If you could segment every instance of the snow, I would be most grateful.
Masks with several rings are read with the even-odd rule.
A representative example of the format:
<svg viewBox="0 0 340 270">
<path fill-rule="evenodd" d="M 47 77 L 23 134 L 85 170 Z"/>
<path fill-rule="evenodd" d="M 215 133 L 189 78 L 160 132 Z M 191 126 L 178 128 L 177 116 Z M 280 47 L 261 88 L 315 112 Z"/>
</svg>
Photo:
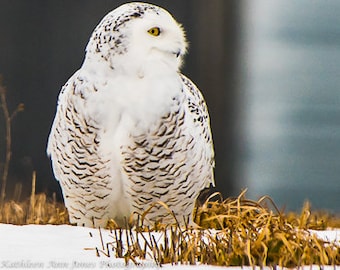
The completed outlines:
<svg viewBox="0 0 340 270">
<path fill-rule="evenodd" d="M 172 265 L 168 264 L 161 267 L 157 266 L 150 258 L 142 262 L 138 267 L 131 262 L 129 266 L 125 266 L 125 260 L 103 255 L 99 257 L 96 256 L 95 246 L 101 249 L 101 244 L 99 230 L 95 229 L 65 225 L 28 225 L 20 226 L 5 224 L 0 224 L 0 269 L 118 269 L 154 269 L 191 270 L 195 269 L 214 270 L 224 269 L 239 270 L 249 270 L 253 267 L 224 267 L 201 265 L 196 266 L 184 265 Z M 340 230 L 330 230 L 320 232 L 312 231 L 325 240 L 334 241 L 340 241 Z M 104 243 L 113 241 L 108 231 L 102 230 L 102 234 Z M 340 266 L 327 266 L 322 269 L 328 270 L 340 269 Z M 304 269 L 320 269 L 319 266 L 308 267 Z"/>
</svg>

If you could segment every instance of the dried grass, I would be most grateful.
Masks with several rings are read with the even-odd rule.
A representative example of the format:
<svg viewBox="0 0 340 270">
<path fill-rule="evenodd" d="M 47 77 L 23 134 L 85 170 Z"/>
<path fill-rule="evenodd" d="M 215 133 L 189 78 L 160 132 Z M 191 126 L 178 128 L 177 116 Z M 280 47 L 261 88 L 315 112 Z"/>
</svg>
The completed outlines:
<svg viewBox="0 0 340 270">
<path fill-rule="evenodd" d="M 148 256 L 152 258 L 157 265 L 168 263 L 177 264 L 205 264 L 225 266 L 266 266 L 297 267 L 303 265 L 340 265 L 340 243 L 328 242 L 320 239 L 308 229 L 325 229 L 333 219 L 340 220 L 336 218 L 329 219 L 329 215 L 311 214 L 310 205 L 306 203 L 300 215 L 291 213 L 287 216 L 280 212 L 269 197 L 264 197 L 257 201 L 247 200 L 243 191 L 238 198 L 223 200 L 218 193 L 211 195 L 204 204 L 196 209 L 195 222 L 200 225 L 195 228 L 190 227 L 182 228 L 178 225 L 155 224 L 152 228 L 141 225 L 133 229 L 125 230 L 111 228 L 111 236 L 114 240 L 108 243 L 101 242 L 101 248 L 96 248 L 97 256 L 104 255 L 108 257 L 112 255 L 136 263 Z M 144 220 L 145 215 L 141 215 L 139 219 Z"/>
<path fill-rule="evenodd" d="M 15 224 L 15 225 L 38 224 L 52 224 L 56 225 L 65 224 L 69 224 L 67 211 L 65 207 L 62 203 L 56 201 L 55 196 L 51 199 L 47 197 L 45 193 L 35 194 L 34 200 L 31 198 L 21 202 L 19 202 L 12 200 L 4 202 L 0 207 L 0 223 Z"/>
<path fill-rule="evenodd" d="M 113 241 L 105 243 L 101 237 L 100 247 L 95 248 L 97 256 L 125 258 L 126 263 L 132 262 L 136 264 L 147 257 L 152 258 L 157 265 L 169 263 L 174 264 L 205 264 L 227 266 L 266 266 L 297 267 L 303 265 L 340 265 L 340 242 L 329 242 L 319 239 L 310 230 L 323 230 L 329 227 L 340 227 L 340 218 L 324 212 L 312 213 L 309 204 L 305 204 L 300 214 L 293 213 L 285 214 L 280 212 L 269 197 L 264 197 L 257 201 L 246 199 L 244 190 L 237 198 L 229 198 L 224 201 L 219 193 L 212 194 L 195 212 L 195 222 L 199 225 L 194 228 L 187 226 L 183 228 L 178 225 L 155 224 L 151 227 L 144 226 L 143 222 L 147 217 L 147 213 L 138 216 L 140 225 L 126 230 L 117 228 L 113 220 L 108 223 Z M 56 201 L 55 195 L 52 199 L 46 197 L 46 194 L 34 194 L 35 179 L 32 183 L 32 193 L 29 199 L 22 202 L 12 201 L 6 201 L 0 207 L 0 222 L 22 225 L 27 224 L 69 224 L 67 211 L 63 204 Z M 101 236 L 103 231 L 99 230 Z"/>
<path fill-rule="evenodd" d="M 15 225 L 38 224 L 52 224 L 56 225 L 65 224 L 69 224 L 69 219 L 67 211 L 63 203 L 57 202 L 55 193 L 51 198 L 47 198 L 47 195 L 45 193 L 35 194 L 35 189 L 36 177 L 35 172 L 33 172 L 32 179 L 32 189 L 30 198 L 20 202 L 20 201 L 11 200 L 3 202 L 0 206 L 0 223 L 15 224 Z M 21 190 L 21 187 L 17 188 L 17 189 Z M 18 194 L 16 197 L 20 197 Z"/>
</svg>

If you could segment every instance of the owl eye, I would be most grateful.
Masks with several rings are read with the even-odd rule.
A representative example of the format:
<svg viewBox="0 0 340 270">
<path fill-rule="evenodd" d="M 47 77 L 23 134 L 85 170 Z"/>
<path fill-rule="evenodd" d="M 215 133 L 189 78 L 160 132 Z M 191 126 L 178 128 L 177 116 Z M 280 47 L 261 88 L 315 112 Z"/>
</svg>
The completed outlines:
<svg viewBox="0 0 340 270">
<path fill-rule="evenodd" d="M 155 36 L 159 36 L 161 32 L 161 31 L 159 27 L 154 27 L 150 29 L 147 31 L 147 32 L 152 35 Z"/>
</svg>

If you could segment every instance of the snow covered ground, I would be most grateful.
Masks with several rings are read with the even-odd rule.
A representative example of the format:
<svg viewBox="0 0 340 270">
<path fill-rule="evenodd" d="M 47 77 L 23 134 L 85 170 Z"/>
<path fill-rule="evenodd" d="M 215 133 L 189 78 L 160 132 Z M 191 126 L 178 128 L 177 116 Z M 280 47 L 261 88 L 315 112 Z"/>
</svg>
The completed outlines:
<svg viewBox="0 0 340 270">
<path fill-rule="evenodd" d="M 132 262 L 127 268 L 123 259 L 109 258 L 103 255 L 99 257 L 96 256 L 95 246 L 101 249 L 101 243 L 98 229 L 94 229 L 64 225 L 55 226 L 53 225 L 30 225 L 20 226 L 0 224 L 0 268 L 3 269 L 118 269 L 172 269 L 176 270 L 199 269 L 210 270 L 227 269 L 223 267 L 201 265 L 197 266 L 181 265 L 164 265 L 161 267 L 157 266 L 151 259 L 143 261 L 140 266 L 135 266 Z M 340 230 L 316 232 L 320 237 L 332 241 L 340 241 Z M 102 234 L 104 242 L 113 242 L 108 231 L 103 230 Z M 252 267 L 228 267 L 228 269 L 237 270 L 241 269 L 246 270 L 252 269 Z M 322 269 L 340 269 L 340 266 L 327 266 Z M 320 269 L 319 266 L 308 267 L 304 269 Z"/>
</svg>

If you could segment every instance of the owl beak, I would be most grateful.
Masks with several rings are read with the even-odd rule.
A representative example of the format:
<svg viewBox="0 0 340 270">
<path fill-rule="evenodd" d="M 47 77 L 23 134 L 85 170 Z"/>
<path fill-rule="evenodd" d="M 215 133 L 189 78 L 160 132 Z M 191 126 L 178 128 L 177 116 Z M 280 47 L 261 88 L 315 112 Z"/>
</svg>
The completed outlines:
<svg viewBox="0 0 340 270">
<path fill-rule="evenodd" d="M 176 56 L 177 59 L 181 54 L 181 50 L 179 50 L 172 53 Z"/>
</svg>

